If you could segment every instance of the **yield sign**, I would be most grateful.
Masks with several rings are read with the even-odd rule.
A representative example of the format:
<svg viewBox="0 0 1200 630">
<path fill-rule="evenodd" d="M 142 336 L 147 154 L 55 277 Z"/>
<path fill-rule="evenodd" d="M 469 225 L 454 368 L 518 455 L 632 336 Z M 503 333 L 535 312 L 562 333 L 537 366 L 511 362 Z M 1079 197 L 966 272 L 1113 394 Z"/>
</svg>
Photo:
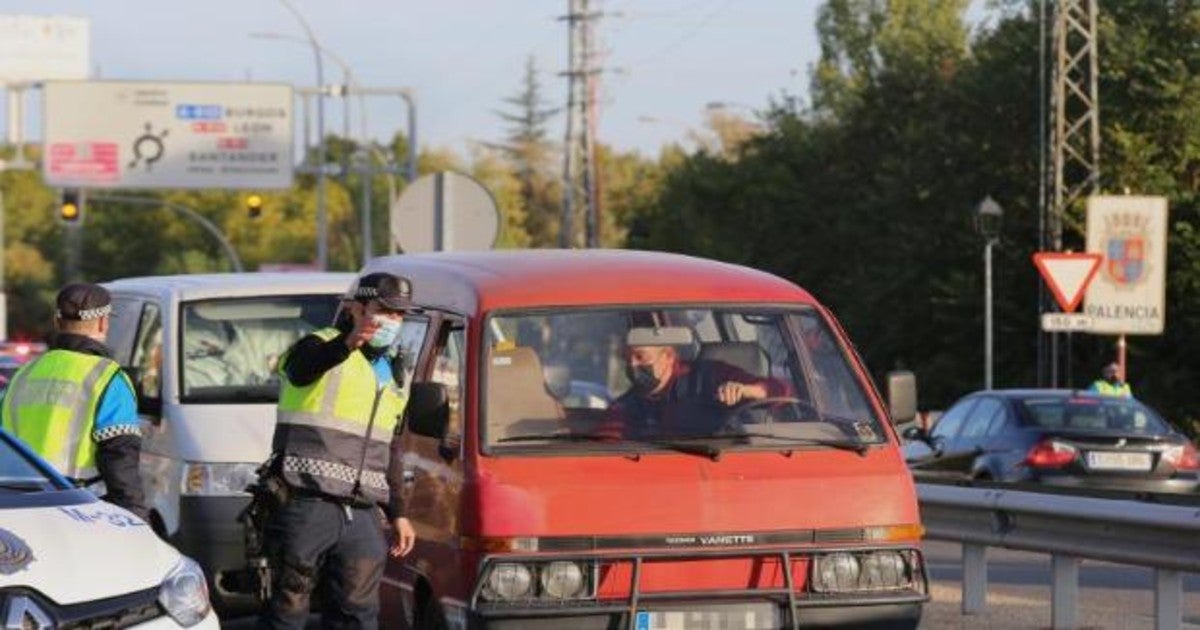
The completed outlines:
<svg viewBox="0 0 1200 630">
<path fill-rule="evenodd" d="M 1033 254 L 1033 261 L 1064 313 L 1071 313 L 1077 308 L 1085 293 L 1088 285 L 1095 275 L 1103 258 L 1101 254 L 1087 253 L 1040 252 Z"/>
</svg>

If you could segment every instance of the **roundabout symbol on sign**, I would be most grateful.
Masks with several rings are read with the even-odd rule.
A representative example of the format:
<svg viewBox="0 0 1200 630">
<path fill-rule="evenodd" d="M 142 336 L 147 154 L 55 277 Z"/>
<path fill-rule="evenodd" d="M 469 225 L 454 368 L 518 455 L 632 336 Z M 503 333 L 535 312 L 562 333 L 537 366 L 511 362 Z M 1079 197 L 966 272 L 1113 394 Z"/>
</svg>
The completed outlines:
<svg viewBox="0 0 1200 630">
<path fill-rule="evenodd" d="M 137 167 L 139 163 L 144 161 L 147 172 L 151 171 L 153 163 L 161 159 L 165 151 L 165 147 L 162 139 L 168 135 L 169 130 L 164 129 L 156 135 L 153 131 L 153 125 L 149 121 L 145 125 L 145 132 L 134 140 L 132 149 L 135 158 L 129 163 L 128 168 L 132 169 Z"/>
</svg>

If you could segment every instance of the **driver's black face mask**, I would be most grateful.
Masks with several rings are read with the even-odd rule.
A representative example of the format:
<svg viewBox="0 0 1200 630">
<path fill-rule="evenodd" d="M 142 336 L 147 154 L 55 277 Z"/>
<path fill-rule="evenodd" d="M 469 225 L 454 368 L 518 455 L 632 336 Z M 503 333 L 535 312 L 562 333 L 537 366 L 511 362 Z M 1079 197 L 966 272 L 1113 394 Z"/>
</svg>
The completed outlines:
<svg viewBox="0 0 1200 630">
<path fill-rule="evenodd" d="M 642 364 L 644 365 L 627 366 L 627 375 L 634 388 L 643 392 L 650 392 L 657 388 L 661 382 L 654 372 L 654 366 L 651 364 Z"/>
</svg>

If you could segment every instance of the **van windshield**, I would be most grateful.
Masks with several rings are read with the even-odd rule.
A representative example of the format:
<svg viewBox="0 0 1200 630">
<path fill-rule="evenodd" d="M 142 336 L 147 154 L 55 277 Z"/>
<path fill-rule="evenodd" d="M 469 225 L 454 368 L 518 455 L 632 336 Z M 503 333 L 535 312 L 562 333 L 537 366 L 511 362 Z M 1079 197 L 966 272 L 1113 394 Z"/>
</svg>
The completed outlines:
<svg viewBox="0 0 1200 630">
<path fill-rule="evenodd" d="M 493 315 L 486 326 L 483 434 L 489 449 L 607 450 L 688 449 L 789 448 L 795 446 L 853 447 L 886 441 L 885 434 L 846 351 L 816 308 L 728 308 L 674 307 L 609 310 L 577 309 Z"/>
<path fill-rule="evenodd" d="M 278 399 L 279 381 L 277 369 L 280 356 L 300 337 L 332 322 L 340 295 L 318 295 L 229 298 L 185 302 L 182 306 L 182 323 L 180 335 L 181 376 L 180 391 L 185 402 L 227 403 L 272 402 Z"/>
</svg>

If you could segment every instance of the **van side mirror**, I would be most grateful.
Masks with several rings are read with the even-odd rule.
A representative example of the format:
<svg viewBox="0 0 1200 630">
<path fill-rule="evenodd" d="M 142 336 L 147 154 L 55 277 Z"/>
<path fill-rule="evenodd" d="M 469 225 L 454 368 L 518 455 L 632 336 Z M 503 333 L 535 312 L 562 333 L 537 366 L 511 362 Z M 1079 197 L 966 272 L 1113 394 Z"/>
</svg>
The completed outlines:
<svg viewBox="0 0 1200 630">
<path fill-rule="evenodd" d="M 901 424 L 913 421 L 917 415 L 917 389 L 915 373 L 907 370 L 896 370 L 888 373 L 886 377 L 888 405 L 891 419 L 894 424 Z"/>
<path fill-rule="evenodd" d="M 449 423 L 449 397 L 445 384 L 426 382 L 415 382 L 410 384 L 409 397 L 406 412 L 407 429 L 415 434 L 440 440 L 444 438 Z"/>
</svg>

